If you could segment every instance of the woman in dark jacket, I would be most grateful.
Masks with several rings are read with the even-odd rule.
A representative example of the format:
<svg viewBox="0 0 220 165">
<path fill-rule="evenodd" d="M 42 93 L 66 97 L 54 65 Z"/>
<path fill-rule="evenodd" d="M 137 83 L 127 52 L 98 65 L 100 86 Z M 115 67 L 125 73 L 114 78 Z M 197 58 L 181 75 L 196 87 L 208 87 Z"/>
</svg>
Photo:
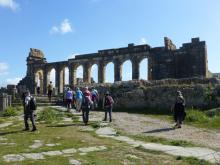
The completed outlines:
<svg viewBox="0 0 220 165">
<path fill-rule="evenodd" d="M 177 91 L 177 95 L 174 107 L 174 119 L 176 123 L 175 128 L 181 128 L 181 125 L 184 119 L 186 114 L 185 113 L 185 100 L 181 92 L 182 91 Z"/>
</svg>

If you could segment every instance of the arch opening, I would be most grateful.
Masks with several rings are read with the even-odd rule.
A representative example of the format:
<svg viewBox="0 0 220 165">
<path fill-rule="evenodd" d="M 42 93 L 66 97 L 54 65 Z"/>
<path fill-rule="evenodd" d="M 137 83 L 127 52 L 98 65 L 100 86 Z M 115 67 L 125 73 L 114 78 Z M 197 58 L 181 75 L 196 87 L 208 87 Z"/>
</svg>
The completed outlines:
<svg viewBox="0 0 220 165">
<path fill-rule="evenodd" d="M 146 58 L 144 58 L 140 63 L 139 67 L 140 79 L 147 80 L 148 80 L 148 59 Z"/>
<path fill-rule="evenodd" d="M 106 77 L 105 78 L 105 82 L 110 83 L 114 83 L 114 63 L 113 62 L 110 62 L 106 65 L 105 69 L 105 73 Z"/>
<path fill-rule="evenodd" d="M 132 64 L 130 60 L 125 60 L 127 61 L 123 62 L 122 67 L 122 81 L 127 81 L 132 80 Z"/>
</svg>

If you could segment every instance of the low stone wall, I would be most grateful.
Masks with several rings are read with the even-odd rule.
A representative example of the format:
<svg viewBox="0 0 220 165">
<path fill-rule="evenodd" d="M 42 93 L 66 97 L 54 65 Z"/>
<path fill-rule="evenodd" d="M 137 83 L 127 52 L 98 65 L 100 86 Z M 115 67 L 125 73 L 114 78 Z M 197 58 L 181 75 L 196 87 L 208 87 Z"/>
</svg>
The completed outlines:
<svg viewBox="0 0 220 165">
<path fill-rule="evenodd" d="M 177 89 L 181 91 L 186 100 L 186 104 L 188 108 L 192 107 L 197 108 L 206 109 L 220 106 L 220 82 L 216 79 L 201 79 L 196 78 L 192 79 L 171 79 L 156 81 L 147 81 L 141 80 L 137 81 L 117 82 L 113 84 L 96 84 L 92 85 L 100 92 L 101 98 L 108 89 L 115 100 L 115 109 L 125 109 L 129 108 L 140 109 L 148 108 L 155 109 L 162 109 L 167 110 L 171 108 L 175 101 L 176 93 Z M 87 85 L 85 83 L 82 87 Z"/>
</svg>

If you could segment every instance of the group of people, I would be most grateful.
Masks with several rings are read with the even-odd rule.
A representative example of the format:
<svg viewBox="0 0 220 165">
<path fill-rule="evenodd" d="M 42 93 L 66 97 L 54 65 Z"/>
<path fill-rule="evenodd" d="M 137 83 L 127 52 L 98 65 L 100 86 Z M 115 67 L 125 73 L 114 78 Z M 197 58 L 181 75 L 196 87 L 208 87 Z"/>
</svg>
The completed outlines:
<svg viewBox="0 0 220 165">
<path fill-rule="evenodd" d="M 87 87 L 81 88 L 77 87 L 74 92 L 69 86 L 65 91 L 64 94 L 64 99 L 66 103 L 68 113 L 71 109 L 74 106 L 77 112 L 82 112 L 82 118 L 85 125 L 87 125 L 89 120 L 89 114 L 90 110 L 93 110 L 97 108 L 100 101 L 101 100 L 98 91 L 93 87 L 91 88 L 91 92 Z M 36 131 L 37 130 L 35 122 L 35 115 L 34 111 L 36 110 L 36 101 L 34 97 L 30 95 L 30 93 L 28 90 L 23 93 L 22 97 L 24 110 L 24 123 L 25 127 L 24 129 L 25 131 L 29 130 L 28 118 L 29 119 L 30 118 L 32 125 L 32 131 Z M 181 126 L 184 120 L 186 115 L 185 110 L 185 100 L 181 92 L 182 91 L 177 91 L 177 95 L 175 100 L 175 104 L 173 105 L 171 109 L 173 112 L 174 119 L 176 123 L 174 127 L 175 128 L 181 128 Z M 107 91 L 102 99 L 102 107 L 105 111 L 105 115 L 103 121 L 107 121 L 108 115 L 109 113 L 109 122 L 112 122 L 112 112 L 114 101 L 109 92 L 110 91 Z M 52 83 L 51 81 L 48 87 L 48 95 L 49 101 L 51 101 L 52 89 Z"/>
<path fill-rule="evenodd" d="M 64 93 L 64 99 L 66 103 L 67 107 L 67 111 L 70 112 L 70 109 L 74 106 L 77 112 L 81 112 L 82 110 L 82 115 L 83 121 L 87 126 L 89 119 L 89 114 L 90 110 L 93 110 L 97 108 L 100 101 L 100 97 L 98 91 L 93 87 L 92 86 L 91 91 L 86 87 L 81 89 L 77 87 L 75 91 L 73 91 L 69 86 Z M 109 92 L 107 91 L 104 98 L 103 99 L 102 98 L 103 102 L 102 106 L 105 111 L 105 115 L 104 120 L 107 121 L 107 113 L 109 113 L 109 122 L 113 121 L 112 120 L 112 110 L 114 102 L 112 97 L 111 97 Z"/>
</svg>

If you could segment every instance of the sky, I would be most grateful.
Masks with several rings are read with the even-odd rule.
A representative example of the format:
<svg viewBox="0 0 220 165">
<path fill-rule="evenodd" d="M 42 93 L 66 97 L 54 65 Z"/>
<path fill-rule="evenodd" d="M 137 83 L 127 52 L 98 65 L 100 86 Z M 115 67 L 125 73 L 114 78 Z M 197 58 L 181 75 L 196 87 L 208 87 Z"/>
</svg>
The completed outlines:
<svg viewBox="0 0 220 165">
<path fill-rule="evenodd" d="M 36 48 L 42 50 L 48 62 L 62 61 L 72 57 L 77 54 L 95 53 L 99 50 L 113 48 L 126 47 L 129 43 L 140 44 L 148 44 L 152 47 L 163 46 L 163 37 L 168 36 L 179 48 L 183 43 L 190 42 L 192 37 L 200 37 L 200 40 L 206 41 L 208 50 L 208 67 L 211 72 L 220 72 L 220 58 L 219 54 L 220 50 L 220 0 L 34 0 L 0 0 L 0 87 L 10 83 L 16 83 L 26 75 L 26 61 L 30 48 Z M 123 72 L 125 74 L 123 79 L 126 80 L 131 76 L 129 62 L 126 62 Z M 107 81 L 111 81 L 112 65 L 106 69 L 106 77 Z M 141 75 L 146 75 L 146 66 L 141 68 Z M 143 61 L 143 65 L 147 65 L 147 61 Z M 82 70 L 77 73 L 80 76 Z"/>
</svg>

